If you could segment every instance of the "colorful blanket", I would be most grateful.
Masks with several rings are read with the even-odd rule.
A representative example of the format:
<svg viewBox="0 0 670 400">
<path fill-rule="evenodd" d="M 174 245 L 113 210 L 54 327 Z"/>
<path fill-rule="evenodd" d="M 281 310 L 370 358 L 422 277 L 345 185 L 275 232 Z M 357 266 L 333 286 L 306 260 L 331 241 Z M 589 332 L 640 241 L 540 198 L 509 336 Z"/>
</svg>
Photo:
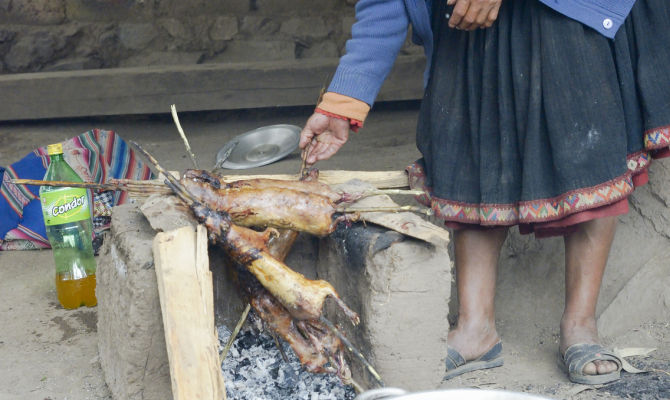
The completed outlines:
<svg viewBox="0 0 670 400">
<path fill-rule="evenodd" d="M 35 150 L 19 161 L 5 168 L 0 168 L 0 176 L 2 180 L 0 187 L 0 250 L 19 250 L 49 248 L 39 197 L 39 187 L 32 185 L 15 185 L 10 182 L 14 178 L 35 179 L 43 179 L 50 161 L 45 146 Z M 112 178 L 121 178 L 139 180 L 153 179 L 152 171 L 136 157 L 135 153 L 124 140 L 112 131 L 94 129 L 62 143 L 65 159 L 84 181 L 102 183 Z M 125 203 L 128 199 L 127 193 L 119 191 L 94 192 L 93 222 L 96 236 L 109 227 L 112 206 Z"/>
</svg>

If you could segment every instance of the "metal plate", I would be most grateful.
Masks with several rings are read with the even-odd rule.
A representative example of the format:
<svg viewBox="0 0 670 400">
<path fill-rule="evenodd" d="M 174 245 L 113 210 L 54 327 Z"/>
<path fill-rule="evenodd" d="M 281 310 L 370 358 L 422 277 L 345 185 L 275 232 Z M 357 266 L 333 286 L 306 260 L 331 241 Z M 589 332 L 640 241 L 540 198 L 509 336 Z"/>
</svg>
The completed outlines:
<svg viewBox="0 0 670 400">
<path fill-rule="evenodd" d="M 301 128 L 297 126 L 284 124 L 263 127 L 247 132 L 236 137 L 226 144 L 217 152 L 216 161 L 216 166 L 229 169 L 243 169 L 252 168 L 268 164 L 283 158 L 298 148 Z"/>
</svg>

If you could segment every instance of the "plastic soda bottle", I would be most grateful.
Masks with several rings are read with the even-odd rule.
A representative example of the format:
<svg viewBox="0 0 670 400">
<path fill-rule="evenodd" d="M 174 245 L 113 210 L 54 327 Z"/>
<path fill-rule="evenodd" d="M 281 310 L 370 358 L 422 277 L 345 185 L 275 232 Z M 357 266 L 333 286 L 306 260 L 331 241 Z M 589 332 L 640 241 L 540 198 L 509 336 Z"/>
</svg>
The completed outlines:
<svg viewBox="0 0 670 400">
<path fill-rule="evenodd" d="M 96 263 L 92 246 L 92 235 L 93 229 L 88 191 L 84 188 L 55 187 L 41 186 L 40 195 L 47 235 L 53 251 L 56 269 L 56 286 L 59 303 L 66 309 L 73 309 L 83 306 L 93 307 L 97 304 L 95 293 L 96 279 Z M 77 174 L 65 161 L 61 144 L 54 144 L 46 147 L 51 161 L 43 180 L 83 182 Z"/>
</svg>

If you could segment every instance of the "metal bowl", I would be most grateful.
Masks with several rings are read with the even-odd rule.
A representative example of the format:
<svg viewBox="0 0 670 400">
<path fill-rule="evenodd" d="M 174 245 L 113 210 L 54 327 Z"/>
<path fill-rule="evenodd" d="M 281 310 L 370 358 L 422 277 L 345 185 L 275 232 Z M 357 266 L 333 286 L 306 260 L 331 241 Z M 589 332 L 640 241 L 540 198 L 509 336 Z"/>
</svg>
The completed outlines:
<svg viewBox="0 0 670 400">
<path fill-rule="evenodd" d="M 354 400 L 453 400 L 550 400 L 544 397 L 523 393 L 495 390 L 463 389 L 451 389 L 435 391 L 408 393 L 401 389 L 393 388 L 382 388 L 365 392 L 358 395 Z"/>
<path fill-rule="evenodd" d="M 240 135 L 234 138 L 226 144 L 217 152 L 216 161 L 216 167 L 231 169 L 243 169 L 252 168 L 268 164 L 281 159 L 297 149 L 299 142 L 301 128 L 297 126 L 284 124 L 267 126 L 258 128 Z"/>
</svg>

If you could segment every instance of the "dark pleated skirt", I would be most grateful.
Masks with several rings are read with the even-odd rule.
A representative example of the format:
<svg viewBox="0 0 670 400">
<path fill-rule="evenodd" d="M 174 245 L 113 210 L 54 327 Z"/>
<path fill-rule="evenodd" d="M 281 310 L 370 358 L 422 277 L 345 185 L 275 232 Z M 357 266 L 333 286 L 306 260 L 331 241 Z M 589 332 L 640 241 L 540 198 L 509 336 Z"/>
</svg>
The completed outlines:
<svg viewBox="0 0 670 400">
<path fill-rule="evenodd" d="M 494 226 L 523 225 L 525 231 L 548 224 L 555 227 L 627 210 L 622 204 L 638 184 L 645 181 L 646 171 L 652 158 L 668 155 L 670 142 L 670 0 L 639 0 L 613 41 L 593 30 L 552 10 L 536 0 L 503 1 L 497 22 L 491 28 L 469 32 L 451 29 L 447 25 L 445 1 L 438 1 L 434 11 L 435 49 L 430 78 L 421 107 L 417 132 L 417 146 L 424 157 L 408 167 L 411 186 L 425 189 L 428 194 L 419 198 L 448 223 Z"/>
</svg>

